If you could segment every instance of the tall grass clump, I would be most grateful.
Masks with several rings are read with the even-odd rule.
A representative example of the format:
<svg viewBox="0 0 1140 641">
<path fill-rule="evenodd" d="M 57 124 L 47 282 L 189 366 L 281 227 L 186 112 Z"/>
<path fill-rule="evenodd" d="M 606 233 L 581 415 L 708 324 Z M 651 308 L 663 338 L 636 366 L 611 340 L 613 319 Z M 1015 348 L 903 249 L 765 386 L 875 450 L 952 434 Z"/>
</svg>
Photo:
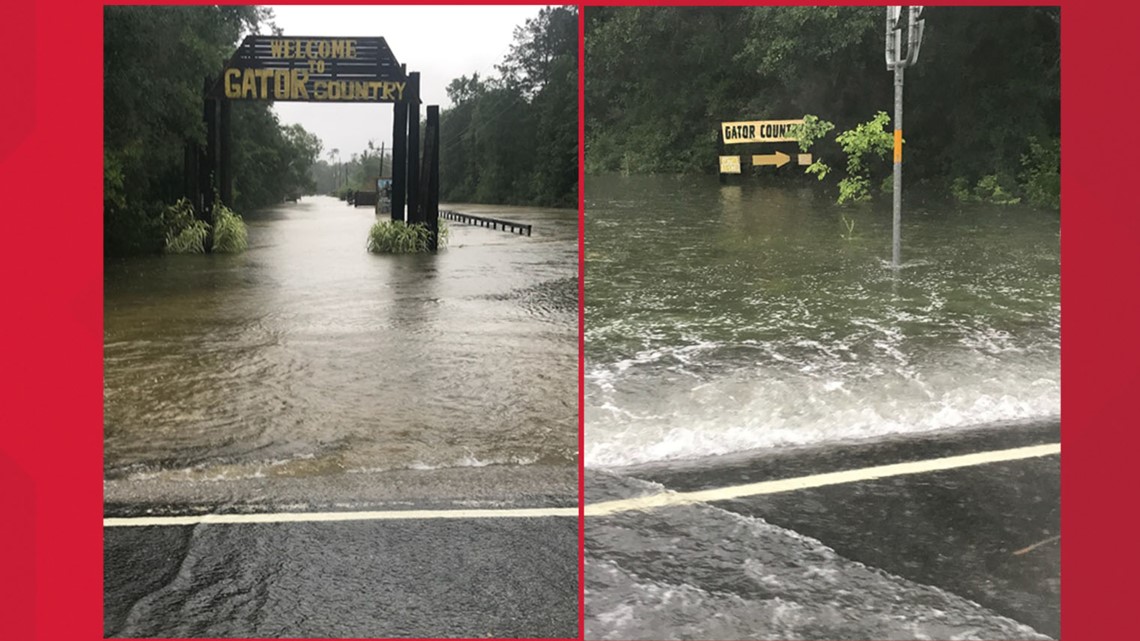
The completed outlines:
<svg viewBox="0 0 1140 641">
<path fill-rule="evenodd" d="M 205 241 L 209 233 L 209 228 L 205 222 L 197 219 L 192 205 L 187 199 L 183 198 L 163 210 L 163 224 L 165 228 L 165 252 L 183 254 L 205 252 Z"/>
<path fill-rule="evenodd" d="M 449 231 L 449 226 L 446 220 L 440 217 L 437 221 L 438 231 L 437 248 L 442 248 L 446 246 L 449 239 L 450 232 Z"/>
<path fill-rule="evenodd" d="M 246 226 L 241 216 L 237 214 L 220 202 L 215 202 L 213 210 L 214 214 L 213 241 L 212 251 L 216 253 L 238 253 L 244 251 L 248 245 L 248 234 Z"/>
<path fill-rule="evenodd" d="M 374 253 L 420 253 L 427 252 L 430 232 L 426 225 L 420 223 L 408 225 L 401 221 L 384 220 L 374 224 L 370 230 L 367 245 L 368 251 Z"/>
</svg>

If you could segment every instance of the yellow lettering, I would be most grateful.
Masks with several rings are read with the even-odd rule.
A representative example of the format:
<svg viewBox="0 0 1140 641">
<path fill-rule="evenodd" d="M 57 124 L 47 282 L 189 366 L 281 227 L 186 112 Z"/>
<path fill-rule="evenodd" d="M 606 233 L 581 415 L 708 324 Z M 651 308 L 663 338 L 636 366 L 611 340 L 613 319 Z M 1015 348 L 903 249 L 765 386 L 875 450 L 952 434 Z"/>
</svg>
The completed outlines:
<svg viewBox="0 0 1140 641">
<path fill-rule="evenodd" d="M 274 95 L 275 99 L 284 99 L 288 98 L 289 72 L 288 70 L 274 70 Z"/>
<path fill-rule="evenodd" d="M 397 100 L 403 100 L 404 91 L 406 86 L 406 82 L 398 82 L 392 84 L 395 84 L 398 92 L 398 96 Z"/>
<path fill-rule="evenodd" d="M 318 80 L 313 82 L 313 97 L 317 100 L 326 100 L 327 98 L 326 88 L 327 82 L 323 80 Z"/>
<path fill-rule="evenodd" d="M 330 49 L 330 56 L 338 58 L 343 58 L 345 55 L 346 41 L 342 40 L 333 40 Z"/>
<path fill-rule="evenodd" d="M 236 81 L 236 78 L 240 75 L 240 71 L 237 69 L 226 69 L 224 72 L 224 94 L 226 98 L 235 98 L 239 96 L 240 90 Z"/>
<path fill-rule="evenodd" d="M 318 46 L 318 54 L 320 58 L 328 58 L 329 56 L 330 46 L 329 41 L 325 40 L 320 42 Z"/>
<path fill-rule="evenodd" d="M 313 41 L 309 40 L 306 44 L 306 57 L 310 58 L 310 59 L 314 57 L 313 50 Z"/>
<path fill-rule="evenodd" d="M 284 41 L 276 40 L 270 40 L 271 56 L 275 58 L 283 57 L 284 53 L 285 45 Z"/>
<path fill-rule="evenodd" d="M 260 89 L 258 97 L 263 99 L 267 99 L 269 95 L 269 80 L 273 73 L 273 69 L 258 69 L 253 71 L 260 80 Z"/>
<path fill-rule="evenodd" d="M 356 40 L 347 40 L 347 58 L 357 58 L 356 44 Z"/>
<path fill-rule="evenodd" d="M 292 70 L 291 87 L 291 98 L 294 99 L 308 100 L 308 93 L 306 85 L 308 78 L 308 73 L 298 69 Z"/>
<path fill-rule="evenodd" d="M 253 69 L 245 69 L 242 78 L 242 83 L 241 94 L 243 98 L 257 97 L 256 76 Z"/>
<path fill-rule="evenodd" d="M 351 92 L 351 97 L 357 99 L 365 99 L 370 98 L 368 84 L 362 81 L 353 82 L 353 91 Z"/>
</svg>

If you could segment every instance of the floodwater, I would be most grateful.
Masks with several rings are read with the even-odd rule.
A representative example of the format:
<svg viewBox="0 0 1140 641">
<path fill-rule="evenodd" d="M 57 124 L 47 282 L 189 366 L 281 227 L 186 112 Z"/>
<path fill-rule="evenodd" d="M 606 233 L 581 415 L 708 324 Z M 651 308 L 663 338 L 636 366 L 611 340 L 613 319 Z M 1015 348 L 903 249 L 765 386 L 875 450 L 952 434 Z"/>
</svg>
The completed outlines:
<svg viewBox="0 0 1140 641">
<path fill-rule="evenodd" d="M 375 219 L 371 208 L 353 208 L 331 197 L 307 197 L 299 202 L 247 214 L 250 249 L 241 255 L 167 256 L 108 262 L 105 274 L 105 470 L 109 500 L 129 502 L 142 497 L 192 501 L 213 495 L 226 495 L 230 483 L 262 479 L 262 487 L 287 488 L 291 500 L 310 503 L 319 499 L 354 505 L 354 493 L 383 485 L 370 481 L 374 475 L 399 474 L 402 490 L 386 483 L 385 498 L 413 497 L 439 477 L 451 485 L 450 498 L 508 496 L 519 478 L 541 477 L 549 494 L 576 495 L 577 435 L 577 219 L 576 211 L 466 205 L 455 209 L 534 224 L 531 238 L 451 222 L 449 245 L 436 255 L 373 255 L 364 250 L 368 230 Z M 486 491 L 491 483 L 503 485 L 502 491 Z"/>
<path fill-rule="evenodd" d="M 904 208 L 901 270 L 890 269 L 890 203 L 841 208 L 822 187 L 766 187 L 761 179 L 721 186 L 715 177 L 602 177 L 586 180 L 585 251 L 585 458 L 588 503 L 670 489 L 645 480 L 637 470 L 686 466 L 715 470 L 723 460 L 797 448 L 832 448 L 884 439 L 1056 422 L 1060 414 L 1060 218 L 1056 212 L 989 206 L 926 205 L 909 196 Z M 969 600 L 844 558 L 822 542 L 720 505 L 694 505 L 587 520 L 586 635 L 590 638 L 1023 638 L 1036 632 Z"/>
</svg>

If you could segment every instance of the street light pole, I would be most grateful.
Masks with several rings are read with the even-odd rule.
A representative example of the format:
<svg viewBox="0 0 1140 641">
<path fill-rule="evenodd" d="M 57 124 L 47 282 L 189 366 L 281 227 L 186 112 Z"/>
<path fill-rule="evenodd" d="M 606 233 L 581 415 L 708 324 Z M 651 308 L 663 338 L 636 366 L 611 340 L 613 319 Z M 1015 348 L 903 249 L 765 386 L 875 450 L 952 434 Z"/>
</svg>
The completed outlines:
<svg viewBox="0 0 1140 641">
<path fill-rule="evenodd" d="M 886 36 L 885 51 L 887 68 L 894 71 L 895 104 L 893 152 L 893 210 L 892 269 L 898 270 L 900 266 L 901 244 L 902 164 L 903 89 L 904 85 L 904 68 L 916 64 L 923 34 L 924 22 L 921 18 L 923 6 L 907 6 L 906 19 L 906 27 L 907 35 L 904 56 L 903 23 L 903 6 L 887 6 L 886 11 Z"/>
</svg>

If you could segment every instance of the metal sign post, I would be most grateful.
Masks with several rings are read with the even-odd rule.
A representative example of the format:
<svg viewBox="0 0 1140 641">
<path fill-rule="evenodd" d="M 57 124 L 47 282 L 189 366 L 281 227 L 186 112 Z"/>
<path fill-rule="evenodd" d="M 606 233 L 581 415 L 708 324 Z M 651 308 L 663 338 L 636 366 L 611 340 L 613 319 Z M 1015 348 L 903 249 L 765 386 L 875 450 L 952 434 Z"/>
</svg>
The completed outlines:
<svg viewBox="0 0 1140 641">
<path fill-rule="evenodd" d="M 923 6 L 907 6 L 905 27 L 907 32 L 904 48 L 903 29 L 904 8 L 900 6 L 887 6 L 886 11 L 886 28 L 885 53 L 887 68 L 894 71 L 895 104 L 893 162 L 893 223 L 892 268 L 896 270 L 900 267 L 901 239 L 902 169 L 902 131 L 904 68 L 915 64 L 918 58 L 925 22 L 921 18 Z"/>
</svg>

